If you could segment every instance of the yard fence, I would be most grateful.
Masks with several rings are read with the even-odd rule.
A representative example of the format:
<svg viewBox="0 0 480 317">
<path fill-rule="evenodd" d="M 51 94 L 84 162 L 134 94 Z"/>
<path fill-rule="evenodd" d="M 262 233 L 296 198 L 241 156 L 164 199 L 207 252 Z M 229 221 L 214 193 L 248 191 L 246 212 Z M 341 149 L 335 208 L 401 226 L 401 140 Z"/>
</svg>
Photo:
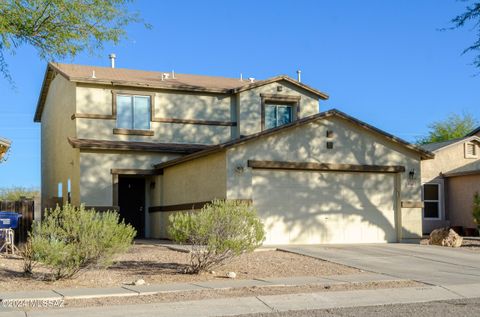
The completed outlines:
<svg viewBox="0 0 480 317">
<path fill-rule="evenodd" d="M 15 239 L 16 243 L 25 243 L 28 237 L 28 233 L 33 223 L 34 217 L 34 213 L 35 201 L 32 199 L 22 199 L 17 201 L 7 201 L 9 200 L 1 201 L 0 199 L 0 211 L 7 211 L 20 213 L 22 216 L 19 220 L 19 225 L 17 229 L 15 229 Z"/>
</svg>

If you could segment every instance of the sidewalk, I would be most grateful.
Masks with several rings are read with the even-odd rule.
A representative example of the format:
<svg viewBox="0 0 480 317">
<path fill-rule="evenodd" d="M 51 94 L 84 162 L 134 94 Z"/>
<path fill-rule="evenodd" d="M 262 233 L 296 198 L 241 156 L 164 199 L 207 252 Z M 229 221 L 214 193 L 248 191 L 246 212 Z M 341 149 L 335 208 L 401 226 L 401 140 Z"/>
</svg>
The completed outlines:
<svg viewBox="0 0 480 317">
<path fill-rule="evenodd" d="M 78 317 L 83 316 L 100 316 L 104 317 L 123 316 L 180 316 L 184 317 L 195 316 L 231 316 L 247 314 L 281 312 L 296 310 L 304 310 L 325 309 L 414 303 L 480 297 L 480 285 L 476 285 L 475 292 L 471 292 L 471 284 L 466 288 L 461 285 L 457 285 L 454 292 L 443 287 L 435 286 L 383 289 L 294 294 L 261 296 L 177 302 L 146 304 L 57 309 L 52 310 L 0 312 L 0 317 L 8 317 L 25 316 L 29 317 L 60 316 Z"/>
<path fill-rule="evenodd" d="M 48 300 L 71 299 L 87 299 L 107 297 L 151 295 L 163 293 L 190 291 L 229 289 L 247 287 L 279 287 L 313 285 L 335 285 L 353 283 L 400 281 L 405 281 L 405 280 L 381 274 L 369 273 L 359 273 L 361 274 L 339 275 L 320 277 L 306 276 L 298 277 L 275 278 L 238 280 L 232 279 L 226 279 L 188 283 L 153 284 L 140 286 L 130 285 L 125 285 L 121 287 L 109 288 L 80 288 L 58 289 L 34 291 L 26 291 L 3 293 L 0 292 L 0 300 Z"/>
</svg>

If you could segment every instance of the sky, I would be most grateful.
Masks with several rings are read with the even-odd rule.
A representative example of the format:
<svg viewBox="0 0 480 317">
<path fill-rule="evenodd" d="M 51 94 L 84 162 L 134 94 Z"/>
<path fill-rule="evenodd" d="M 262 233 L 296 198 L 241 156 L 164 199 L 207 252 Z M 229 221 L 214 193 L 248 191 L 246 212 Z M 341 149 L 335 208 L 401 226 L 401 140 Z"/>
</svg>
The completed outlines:
<svg viewBox="0 0 480 317">
<path fill-rule="evenodd" d="M 104 50 L 91 55 L 85 54 L 58 62 L 105 66 L 109 66 L 108 54 L 113 52 L 117 54 L 116 67 L 231 77 L 251 77 L 262 79 L 282 74 L 296 78 L 296 70 L 301 69 L 303 82 L 329 95 L 329 100 L 320 103 L 321 111 L 336 108 L 383 130 L 410 141 L 427 134 L 429 123 L 444 119 L 451 113 L 469 112 L 480 119 L 480 70 L 472 66 L 473 54 L 462 54 L 462 50 L 474 42 L 475 33 L 471 26 L 462 29 L 441 31 L 451 26 L 450 20 L 465 9 L 468 2 L 451 0 L 395 1 L 380 0 L 348 1 L 292 1 L 274 0 L 252 1 L 248 0 L 212 1 L 159 1 L 137 0 L 130 5 L 131 9 L 138 12 L 153 28 L 147 29 L 138 24 L 127 27 L 128 38 L 117 45 L 107 43 Z M 0 136 L 12 140 L 12 148 L 8 160 L 0 165 L 0 188 L 13 186 L 40 187 L 40 124 L 32 122 L 47 62 L 39 58 L 34 48 L 23 45 L 14 55 L 7 58 L 16 86 L 12 87 L 7 81 L 0 79 Z"/>
</svg>

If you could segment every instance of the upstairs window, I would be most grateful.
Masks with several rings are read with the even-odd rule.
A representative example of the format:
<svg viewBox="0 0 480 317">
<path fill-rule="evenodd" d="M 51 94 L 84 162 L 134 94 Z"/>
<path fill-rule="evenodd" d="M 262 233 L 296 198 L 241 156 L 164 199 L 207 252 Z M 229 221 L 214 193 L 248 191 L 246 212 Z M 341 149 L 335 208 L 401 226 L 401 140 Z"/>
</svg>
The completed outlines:
<svg viewBox="0 0 480 317">
<path fill-rule="evenodd" d="M 268 129 L 280 126 L 286 124 L 293 122 L 293 107 L 290 105 L 283 105 L 265 104 L 265 129 Z"/>
<path fill-rule="evenodd" d="M 423 213 L 424 219 L 440 219 L 440 188 L 439 184 L 430 183 L 432 184 L 423 184 L 423 194 L 424 206 Z"/>
<path fill-rule="evenodd" d="M 125 129 L 140 130 L 149 130 L 150 128 L 151 115 L 150 108 L 151 103 L 150 96 L 126 95 L 120 95 L 120 94 L 116 96 L 117 114 L 117 128 Z"/>
</svg>

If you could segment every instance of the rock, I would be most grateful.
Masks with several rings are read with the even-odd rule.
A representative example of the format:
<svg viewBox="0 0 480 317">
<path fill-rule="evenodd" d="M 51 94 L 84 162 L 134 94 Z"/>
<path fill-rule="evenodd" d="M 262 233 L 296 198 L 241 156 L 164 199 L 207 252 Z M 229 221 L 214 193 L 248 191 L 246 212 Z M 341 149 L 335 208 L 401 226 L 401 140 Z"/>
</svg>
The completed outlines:
<svg viewBox="0 0 480 317">
<path fill-rule="evenodd" d="M 236 273 L 234 272 L 228 272 L 227 275 L 228 279 L 229 278 L 235 279 L 236 277 Z"/>
<path fill-rule="evenodd" d="M 210 274 L 215 275 L 217 273 L 214 271 L 210 271 Z"/>
<path fill-rule="evenodd" d="M 145 280 L 143 279 L 139 279 L 135 281 L 134 284 L 134 285 L 139 286 L 139 285 L 143 285 L 145 284 Z"/>
<path fill-rule="evenodd" d="M 460 247 L 462 244 L 463 238 L 457 234 L 454 230 L 447 228 L 439 228 L 441 229 L 436 229 L 431 232 L 429 239 L 429 244 L 431 245 L 435 245 L 451 247 Z"/>
</svg>

